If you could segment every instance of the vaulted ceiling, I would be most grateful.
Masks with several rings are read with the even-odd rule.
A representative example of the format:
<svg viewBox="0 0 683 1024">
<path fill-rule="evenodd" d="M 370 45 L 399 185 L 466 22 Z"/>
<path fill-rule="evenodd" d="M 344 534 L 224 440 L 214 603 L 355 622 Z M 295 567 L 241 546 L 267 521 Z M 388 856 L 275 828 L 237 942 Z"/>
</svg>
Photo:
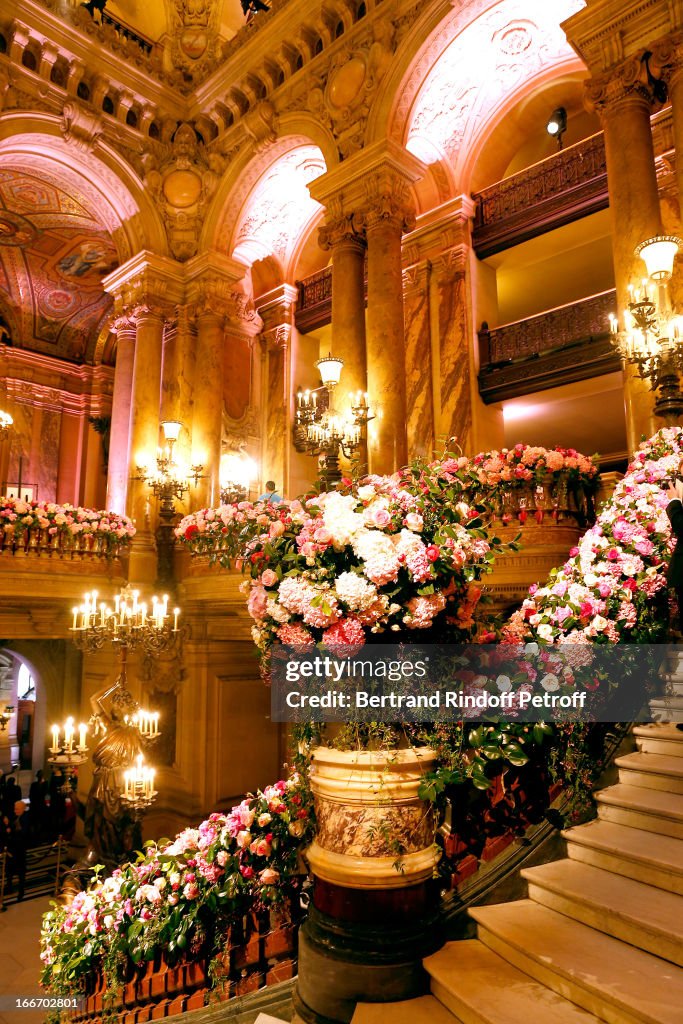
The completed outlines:
<svg viewBox="0 0 683 1024">
<path fill-rule="evenodd" d="M 92 201 L 71 188 L 67 191 L 56 175 L 53 180 L 42 167 L 39 173 L 27 164 L 0 167 L 0 314 L 9 326 L 12 345 L 79 363 L 92 362 L 99 332 L 113 300 L 102 289 L 101 278 L 117 265 L 117 252 L 110 235 L 96 214 Z"/>
</svg>

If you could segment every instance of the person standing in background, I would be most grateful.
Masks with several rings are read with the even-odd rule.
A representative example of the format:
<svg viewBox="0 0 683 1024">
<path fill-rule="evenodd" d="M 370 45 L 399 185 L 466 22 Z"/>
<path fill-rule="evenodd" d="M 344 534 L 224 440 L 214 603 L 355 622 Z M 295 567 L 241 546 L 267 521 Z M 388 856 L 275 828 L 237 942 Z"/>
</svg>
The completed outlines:
<svg viewBox="0 0 683 1024">
<path fill-rule="evenodd" d="M 258 500 L 266 502 L 270 504 L 277 504 L 281 502 L 282 498 L 276 491 L 276 485 L 274 481 L 270 480 L 265 483 L 265 490 L 263 494 L 259 496 Z"/>
</svg>

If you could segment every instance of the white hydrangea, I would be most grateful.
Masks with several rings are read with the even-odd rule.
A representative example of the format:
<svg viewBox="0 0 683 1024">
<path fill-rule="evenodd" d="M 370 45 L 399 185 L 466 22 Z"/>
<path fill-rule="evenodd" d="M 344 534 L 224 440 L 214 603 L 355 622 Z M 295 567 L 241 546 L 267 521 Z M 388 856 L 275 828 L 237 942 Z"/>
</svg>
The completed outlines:
<svg viewBox="0 0 683 1024">
<path fill-rule="evenodd" d="M 326 497 L 323 509 L 323 516 L 324 524 L 332 535 L 334 547 L 339 550 L 352 542 L 355 537 L 364 527 L 364 520 L 362 515 L 355 512 L 356 498 L 351 495 L 342 495 L 336 492 L 330 492 Z"/>
<path fill-rule="evenodd" d="M 350 611 L 364 610 L 370 607 L 377 598 L 377 591 L 375 586 L 363 577 L 351 572 L 342 572 L 335 582 L 335 589 L 338 599 L 346 604 Z"/>
</svg>

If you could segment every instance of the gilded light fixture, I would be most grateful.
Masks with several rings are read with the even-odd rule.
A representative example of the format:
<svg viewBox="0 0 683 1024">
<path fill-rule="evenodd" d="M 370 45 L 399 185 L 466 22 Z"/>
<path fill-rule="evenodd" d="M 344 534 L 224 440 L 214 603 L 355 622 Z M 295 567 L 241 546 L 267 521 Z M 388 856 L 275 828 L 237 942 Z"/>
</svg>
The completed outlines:
<svg viewBox="0 0 683 1024">
<path fill-rule="evenodd" d="M 683 319 L 671 303 L 668 283 L 672 275 L 674 258 L 682 242 L 677 236 L 661 235 L 646 240 L 636 248 L 635 254 L 644 260 L 648 275 L 638 283 L 629 286 L 630 297 L 623 328 L 619 326 L 616 316 L 610 314 L 610 327 L 613 345 L 626 362 L 637 367 L 639 374 L 658 393 L 653 412 L 673 424 L 683 413 L 683 394 L 680 387 L 679 375 L 683 367 Z"/>
</svg>

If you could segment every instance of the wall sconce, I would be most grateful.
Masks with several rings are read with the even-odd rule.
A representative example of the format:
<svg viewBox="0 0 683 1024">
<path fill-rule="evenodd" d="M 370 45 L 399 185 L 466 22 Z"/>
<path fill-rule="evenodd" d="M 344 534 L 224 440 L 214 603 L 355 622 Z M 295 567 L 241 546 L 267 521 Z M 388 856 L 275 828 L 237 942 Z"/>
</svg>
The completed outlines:
<svg viewBox="0 0 683 1024">
<path fill-rule="evenodd" d="M 4 711 L 0 712 L 0 731 L 5 731 L 15 709 L 14 706 L 6 705 Z"/>
<path fill-rule="evenodd" d="M 242 452 L 233 452 L 222 455 L 220 462 L 220 492 L 221 502 L 225 504 L 236 503 L 247 499 L 250 486 L 257 474 L 257 464 L 251 457 Z"/>
<path fill-rule="evenodd" d="M 558 107 L 552 113 L 547 123 L 546 128 L 548 134 L 558 139 L 558 149 L 562 149 L 563 144 L 562 140 L 562 136 L 566 130 L 567 126 L 567 115 L 565 107 Z"/>
</svg>

